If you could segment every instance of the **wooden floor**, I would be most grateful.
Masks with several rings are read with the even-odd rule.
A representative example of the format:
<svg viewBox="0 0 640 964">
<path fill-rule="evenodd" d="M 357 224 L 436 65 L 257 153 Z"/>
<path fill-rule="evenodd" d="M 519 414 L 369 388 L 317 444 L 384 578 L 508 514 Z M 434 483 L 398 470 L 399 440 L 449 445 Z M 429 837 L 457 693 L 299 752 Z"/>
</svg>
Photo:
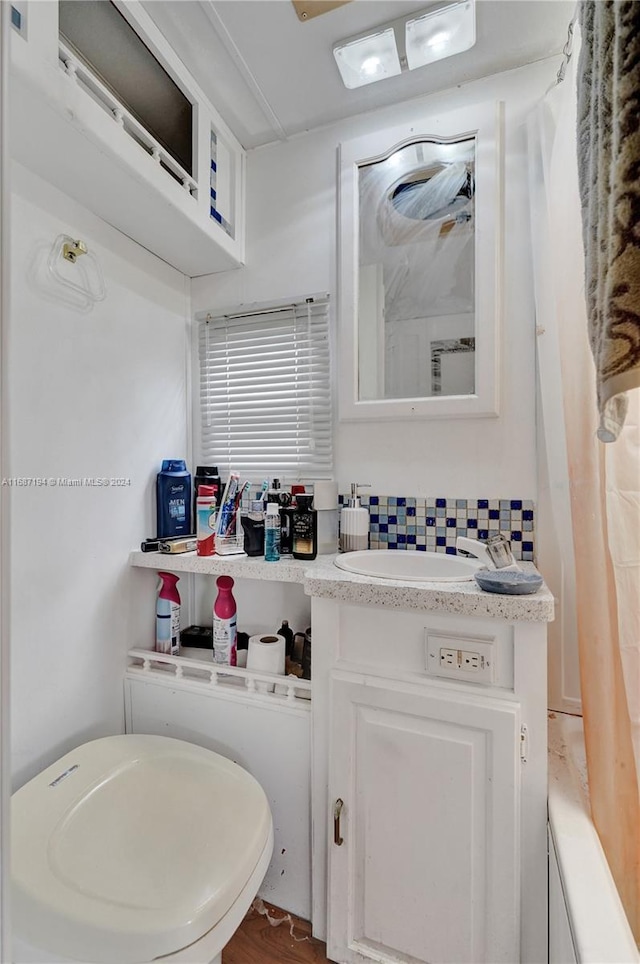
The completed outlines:
<svg viewBox="0 0 640 964">
<path fill-rule="evenodd" d="M 265 915 L 252 908 L 231 941 L 222 952 L 222 964 L 326 964 L 328 960 L 324 943 L 311 937 L 311 925 L 271 905 L 257 902 L 257 906 L 262 906 L 272 919 L 283 920 L 278 926 L 273 926 Z"/>
</svg>

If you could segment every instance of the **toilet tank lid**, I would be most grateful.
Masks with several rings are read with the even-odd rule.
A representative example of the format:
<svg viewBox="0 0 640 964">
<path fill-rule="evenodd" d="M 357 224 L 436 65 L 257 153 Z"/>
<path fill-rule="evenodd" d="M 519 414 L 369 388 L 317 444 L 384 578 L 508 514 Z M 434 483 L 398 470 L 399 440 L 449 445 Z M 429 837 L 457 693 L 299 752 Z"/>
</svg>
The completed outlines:
<svg viewBox="0 0 640 964">
<path fill-rule="evenodd" d="M 103 738 L 78 747 L 27 783 L 12 797 L 12 908 L 15 931 L 20 938 L 64 956 L 97 962 L 149 961 L 182 948 L 200 938 L 225 915 L 251 876 L 270 838 L 272 824 L 268 801 L 259 783 L 238 765 L 211 751 L 185 742 L 159 736 L 129 735 Z"/>
</svg>

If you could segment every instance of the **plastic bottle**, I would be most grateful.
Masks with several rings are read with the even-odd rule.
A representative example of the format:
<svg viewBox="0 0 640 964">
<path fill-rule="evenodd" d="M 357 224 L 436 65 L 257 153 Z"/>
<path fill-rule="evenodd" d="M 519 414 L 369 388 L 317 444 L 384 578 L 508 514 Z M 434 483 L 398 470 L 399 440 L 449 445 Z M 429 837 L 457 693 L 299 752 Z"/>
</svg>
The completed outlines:
<svg viewBox="0 0 640 964">
<path fill-rule="evenodd" d="M 278 504 L 274 502 L 268 502 L 265 520 L 265 561 L 274 562 L 279 561 L 280 557 L 280 535 L 281 529 L 280 512 L 280 508 Z"/>
<path fill-rule="evenodd" d="M 267 492 L 267 502 L 270 503 L 272 502 L 278 504 L 280 503 L 280 497 L 281 491 L 280 482 L 278 478 L 274 478 L 270 487 Z"/>
<path fill-rule="evenodd" d="M 293 654 L 294 634 L 292 629 L 290 628 L 288 620 L 283 619 L 281 627 L 277 631 L 277 635 L 282 636 L 285 640 L 285 656 L 290 658 Z"/>
<path fill-rule="evenodd" d="M 317 550 L 317 512 L 313 507 L 313 495 L 298 494 L 297 499 L 297 506 L 292 516 L 293 552 L 293 558 L 304 560 L 312 560 L 316 558 Z"/>
<path fill-rule="evenodd" d="M 184 460 L 169 459 L 163 460 L 161 472 L 157 476 L 157 537 L 166 538 L 192 534 L 191 509 L 191 475 L 187 470 Z"/>
<path fill-rule="evenodd" d="M 291 555 L 293 548 L 293 541 L 292 518 L 293 508 L 291 504 L 292 496 L 287 492 L 281 492 L 279 497 L 280 509 L 280 523 L 281 527 L 280 540 L 280 555 Z"/>
<path fill-rule="evenodd" d="M 178 655 L 180 643 L 180 596 L 177 588 L 178 576 L 167 572 L 159 572 L 158 596 L 156 611 L 156 651 L 165 654 Z"/>
<path fill-rule="evenodd" d="M 222 496 L 221 479 L 219 475 L 217 466 L 197 466 L 195 474 L 193 478 L 193 508 L 194 520 L 197 519 L 196 510 L 197 512 L 196 501 L 201 485 L 213 486 L 215 489 L 216 503 L 219 508 Z"/>
<path fill-rule="evenodd" d="M 237 607 L 232 591 L 234 580 L 228 576 L 220 576 L 216 581 L 218 592 L 213 608 L 213 658 L 216 663 L 233 666 L 237 665 Z"/>
<path fill-rule="evenodd" d="M 215 532 L 217 517 L 217 497 L 216 487 L 201 484 L 196 501 L 197 543 L 196 551 L 198 556 L 212 556 L 215 551 Z"/>
<path fill-rule="evenodd" d="M 368 549 L 369 531 L 369 511 L 361 505 L 358 491 L 359 487 L 369 487 L 369 484 L 359 483 L 351 483 L 351 495 L 347 506 L 343 507 L 340 519 L 340 550 L 344 552 Z"/>
<path fill-rule="evenodd" d="M 294 505 L 281 508 L 281 553 L 283 556 L 286 552 L 293 554 L 293 517 L 296 510 Z"/>
</svg>

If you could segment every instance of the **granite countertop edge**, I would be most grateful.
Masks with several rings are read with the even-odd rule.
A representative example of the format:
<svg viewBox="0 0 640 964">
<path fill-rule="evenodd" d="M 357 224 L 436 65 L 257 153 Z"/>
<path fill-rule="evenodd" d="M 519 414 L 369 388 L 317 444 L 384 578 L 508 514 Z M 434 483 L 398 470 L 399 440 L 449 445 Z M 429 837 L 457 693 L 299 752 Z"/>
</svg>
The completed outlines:
<svg viewBox="0 0 640 964">
<path fill-rule="evenodd" d="M 554 597 L 545 584 L 536 593 L 525 595 L 511 595 L 486 592 L 473 582 L 420 582 L 383 579 L 349 572 L 337 568 L 334 564 L 335 555 L 318 556 L 314 562 L 282 558 L 278 563 L 270 563 L 261 558 L 222 556 L 203 558 L 190 553 L 173 556 L 156 553 L 132 552 L 130 565 L 145 568 L 216 576 L 221 574 L 263 581 L 287 582 L 302 585 L 306 594 L 313 597 L 332 599 L 359 605 L 374 605 L 401 610 L 426 611 L 496 618 L 516 622 L 548 622 L 554 619 Z M 521 563 L 523 570 L 531 572 L 538 571 L 532 563 Z"/>
<path fill-rule="evenodd" d="M 535 593 L 526 595 L 513 595 L 492 593 L 482 590 L 475 581 L 436 583 L 380 579 L 339 570 L 334 566 L 332 561 L 313 572 L 309 571 L 304 583 L 305 593 L 313 597 L 330 598 L 361 605 L 378 605 L 401 610 L 426 611 L 497 618 L 515 622 L 548 622 L 554 619 L 554 597 L 545 584 Z M 537 571 L 532 563 L 522 563 L 522 569 L 531 572 Z"/>
</svg>

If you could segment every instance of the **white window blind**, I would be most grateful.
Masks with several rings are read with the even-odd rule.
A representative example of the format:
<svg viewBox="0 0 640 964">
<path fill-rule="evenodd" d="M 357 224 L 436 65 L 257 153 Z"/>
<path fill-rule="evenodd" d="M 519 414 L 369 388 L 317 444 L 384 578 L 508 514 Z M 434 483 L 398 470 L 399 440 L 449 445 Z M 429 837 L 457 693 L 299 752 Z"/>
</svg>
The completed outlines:
<svg viewBox="0 0 640 964">
<path fill-rule="evenodd" d="M 333 470 L 331 380 L 328 297 L 315 297 L 283 306 L 259 308 L 243 313 L 239 311 L 216 317 L 199 316 L 201 435 L 202 461 L 217 466 L 221 473 L 236 471 L 255 481 L 273 475 L 290 480 L 306 477 L 330 478 Z"/>
</svg>

